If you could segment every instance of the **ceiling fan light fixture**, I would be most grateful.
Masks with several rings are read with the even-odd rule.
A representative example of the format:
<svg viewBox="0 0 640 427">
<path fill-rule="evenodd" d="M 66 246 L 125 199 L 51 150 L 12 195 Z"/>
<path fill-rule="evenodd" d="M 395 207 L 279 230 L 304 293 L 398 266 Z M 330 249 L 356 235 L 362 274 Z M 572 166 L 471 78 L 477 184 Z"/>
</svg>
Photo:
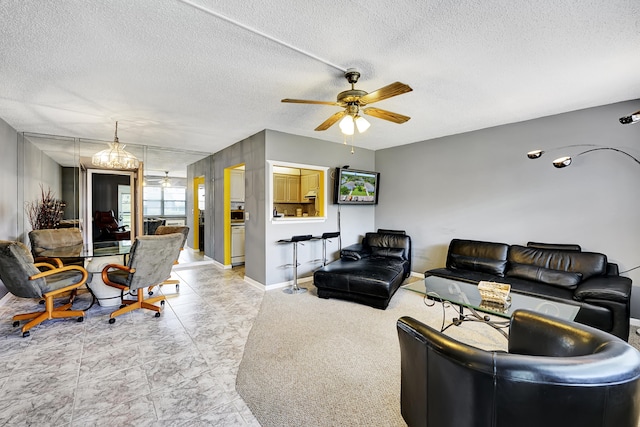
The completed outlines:
<svg viewBox="0 0 640 427">
<path fill-rule="evenodd" d="M 361 116 L 357 115 L 354 120 L 359 133 L 363 133 L 364 132 L 370 127 L 370 123 L 365 119 Z"/>
<path fill-rule="evenodd" d="M 165 171 L 165 177 L 162 178 L 161 186 L 164 187 L 169 187 L 171 186 L 170 179 L 168 175 L 168 171 Z"/>
<path fill-rule="evenodd" d="M 109 148 L 101 151 L 92 156 L 92 165 L 110 169 L 137 169 L 139 166 L 139 160 L 132 154 L 126 151 L 124 144 L 120 144 L 117 135 L 117 121 L 116 124 L 114 141 L 109 144 Z"/>
<path fill-rule="evenodd" d="M 347 115 L 340 121 L 339 126 L 343 134 L 348 135 L 353 135 L 355 130 L 353 117 L 351 115 Z"/>
</svg>

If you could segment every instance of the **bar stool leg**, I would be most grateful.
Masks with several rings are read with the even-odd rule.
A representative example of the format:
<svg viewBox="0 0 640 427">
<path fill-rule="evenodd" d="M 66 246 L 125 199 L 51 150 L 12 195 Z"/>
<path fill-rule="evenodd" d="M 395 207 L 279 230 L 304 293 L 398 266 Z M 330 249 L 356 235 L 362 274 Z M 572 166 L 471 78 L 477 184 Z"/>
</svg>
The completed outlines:
<svg viewBox="0 0 640 427">
<path fill-rule="evenodd" d="M 307 292 L 306 288 L 299 287 L 297 281 L 298 276 L 297 275 L 297 268 L 298 264 L 297 259 L 297 248 L 298 242 L 293 242 L 293 282 L 292 286 L 283 290 L 284 293 L 291 294 L 297 294 Z"/>
<path fill-rule="evenodd" d="M 323 255 L 323 266 L 326 266 L 327 264 L 326 249 L 326 245 L 327 239 L 325 238 L 323 238 L 323 247 L 322 251 Z"/>
</svg>

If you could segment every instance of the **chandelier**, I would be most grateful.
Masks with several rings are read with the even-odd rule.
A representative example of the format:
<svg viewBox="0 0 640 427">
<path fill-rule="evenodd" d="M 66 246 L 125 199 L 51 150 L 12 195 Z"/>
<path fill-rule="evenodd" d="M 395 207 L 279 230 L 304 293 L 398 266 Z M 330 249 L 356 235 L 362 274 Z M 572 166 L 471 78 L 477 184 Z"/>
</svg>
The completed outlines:
<svg viewBox="0 0 640 427">
<path fill-rule="evenodd" d="M 137 169 L 139 166 L 139 161 L 135 156 L 124 149 L 126 145 L 118 143 L 117 128 L 118 122 L 116 122 L 114 141 L 109 144 L 109 148 L 101 151 L 92 156 L 92 165 L 112 169 Z"/>
</svg>

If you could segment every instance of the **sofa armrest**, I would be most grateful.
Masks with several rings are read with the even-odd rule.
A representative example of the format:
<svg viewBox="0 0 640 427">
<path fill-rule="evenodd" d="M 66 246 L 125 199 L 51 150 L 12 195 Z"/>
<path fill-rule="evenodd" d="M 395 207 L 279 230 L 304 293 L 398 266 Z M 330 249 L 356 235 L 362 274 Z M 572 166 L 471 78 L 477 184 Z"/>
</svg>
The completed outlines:
<svg viewBox="0 0 640 427">
<path fill-rule="evenodd" d="M 631 279 L 619 276 L 597 276 L 581 282 L 574 292 L 574 299 L 578 301 L 584 301 L 592 299 L 613 301 L 628 304 L 630 299 L 632 283 Z"/>
<path fill-rule="evenodd" d="M 357 260 L 369 257 L 371 252 L 370 253 L 370 248 L 368 248 L 359 243 L 357 243 L 348 246 L 342 249 L 340 253 L 341 259 L 348 260 Z"/>
</svg>

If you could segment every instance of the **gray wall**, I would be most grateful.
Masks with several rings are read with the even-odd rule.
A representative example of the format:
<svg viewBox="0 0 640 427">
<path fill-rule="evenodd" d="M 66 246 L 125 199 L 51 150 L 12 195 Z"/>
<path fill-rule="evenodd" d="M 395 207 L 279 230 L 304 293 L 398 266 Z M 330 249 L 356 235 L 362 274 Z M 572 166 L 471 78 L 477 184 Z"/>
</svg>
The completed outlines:
<svg viewBox="0 0 640 427">
<path fill-rule="evenodd" d="M 271 285 L 286 282 L 292 279 L 292 268 L 282 268 L 283 265 L 292 263 L 292 248 L 290 244 L 277 244 L 278 240 L 306 234 L 317 236 L 325 232 L 338 231 L 338 205 L 332 204 L 333 190 L 333 169 L 338 166 L 349 165 L 354 169 L 375 170 L 375 155 L 373 151 L 357 147 L 352 155 L 349 146 L 275 131 L 268 130 L 266 142 L 266 160 L 305 164 L 330 168 L 328 172 L 326 197 L 328 201 L 327 220 L 323 222 L 299 223 L 273 223 L 270 219 L 270 205 L 262 209 L 266 216 L 265 241 L 263 252 L 267 268 L 266 281 L 261 283 Z M 349 206 L 341 205 L 340 210 L 342 245 L 346 246 L 360 241 L 365 232 L 374 230 L 375 214 L 375 206 Z M 319 267 L 319 263 L 309 263 L 308 261 L 322 258 L 321 241 L 311 241 L 298 248 L 298 273 L 299 277 L 310 276 L 313 270 Z M 337 258 L 338 242 L 334 241 L 327 246 L 328 259 Z M 270 181 L 266 170 L 264 176 L 266 184 Z M 265 193 L 274 191 L 265 186 Z"/>
<path fill-rule="evenodd" d="M 264 239 L 264 217 L 261 213 L 264 205 L 264 184 L 265 132 L 263 131 L 241 141 L 216 153 L 211 157 L 213 164 L 212 170 L 214 182 L 213 220 L 214 228 L 213 253 L 208 255 L 221 264 L 224 264 L 224 219 L 226 214 L 224 210 L 224 169 L 241 164 L 245 164 L 245 198 L 244 207 L 251 217 L 245 224 L 245 275 L 260 283 L 264 283 L 265 278 Z"/>
<path fill-rule="evenodd" d="M 375 156 L 377 169 L 381 174 L 380 203 L 376 209 L 376 226 L 405 228 L 413 240 L 413 271 L 420 272 L 444 265 L 448 244 L 453 237 L 523 244 L 532 241 L 580 244 L 584 250 L 604 253 L 624 271 L 640 265 L 640 219 L 640 193 L 637 186 L 640 175 L 640 166 L 628 157 L 612 151 L 603 151 L 574 156 L 590 147 L 575 147 L 553 151 L 536 160 L 527 159 L 526 152 L 538 148 L 548 150 L 574 144 L 594 144 L 619 148 L 640 159 L 640 125 L 620 125 L 618 118 L 640 109 L 640 99 L 446 137 L 378 151 Z M 640 269 L 624 274 L 634 281 L 632 316 L 640 319 Z M 551 161 L 564 155 L 574 155 L 573 163 L 569 168 L 555 169 Z"/>
<path fill-rule="evenodd" d="M 18 170 L 17 159 L 18 155 L 17 132 L 3 120 L 0 118 L 0 147 L 2 147 L 2 156 L 0 156 L 0 182 L 2 186 L 0 193 L 0 240 L 16 240 L 18 237 L 18 210 L 16 207 L 18 200 Z M 7 290 L 0 280 L 0 298 L 7 294 Z"/>
<path fill-rule="evenodd" d="M 24 214 L 24 206 L 26 202 L 33 202 L 42 198 L 42 191 L 48 191 L 50 188 L 55 198 L 61 198 L 62 192 L 62 167 L 20 134 L 18 140 L 18 153 L 17 157 L 18 169 L 17 173 L 18 181 L 17 206 L 19 207 L 17 228 L 18 226 L 18 240 L 28 243 L 28 232 L 32 229 L 28 219 Z"/>
<path fill-rule="evenodd" d="M 320 235 L 324 232 L 338 230 L 338 207 L 330 203 L 333 183 L 330 173 L 327 195 L 329 199 L 328 216 L 327 221 L 301 223 L 273 224 L 271 220 L 271 206 L 267 206 L 272 189 L 268 187 L 268 161 L 296 163 L 332 168 L 348 164 L 353 168 L 374 169 L 374 151 L 358 148 L 353 156 L 345 145 L 269 130 L 265 130 L 216 153 L 207 160 L 213 164 L 212 168 L 214 189 L 213 212 L 214 236 L 221 236 L 213 240 L 213 252 L 205 252 L 219 263 L 224 264 L 224 179 L 224 169 L 239 164 L 245 163 L 245 211 L 250 215 L 245 225 L 245 274 L 249 279 L 267 286 L 286 282 L 292 279 L 292 270 L 281 266 L 291 263 L 292 249 L 290 245 L 276 244 L 277 240 L 300 234 Z M 343 246 L 357 242 L 364 233 L 373 229 L 376 210 L 371 206 L 342 207 Z M 309 276 L 320 264 L 307 262 L 321 257 L 321 242 L 309 242 L 299 250 L 299 277 Z M 328 253 L 335 258 L 339 243 L 337 240 L 329 244 Z"/>
<path fill-rule="evenodd" d="M 4 121 L 0 118 L 0 145 L 2 148 L 2 156 L 0 156 L 0 182 L 2 186 L 0 193 L 0 239 L 5 240 L 15 240 L 18 236 L 18 230 L 17 226 L 18 220 L 18 213 L 16 207 L 18 199 L 18 168 L 17 161 L 18 153 L 17 132 Z"/>
</svg>

